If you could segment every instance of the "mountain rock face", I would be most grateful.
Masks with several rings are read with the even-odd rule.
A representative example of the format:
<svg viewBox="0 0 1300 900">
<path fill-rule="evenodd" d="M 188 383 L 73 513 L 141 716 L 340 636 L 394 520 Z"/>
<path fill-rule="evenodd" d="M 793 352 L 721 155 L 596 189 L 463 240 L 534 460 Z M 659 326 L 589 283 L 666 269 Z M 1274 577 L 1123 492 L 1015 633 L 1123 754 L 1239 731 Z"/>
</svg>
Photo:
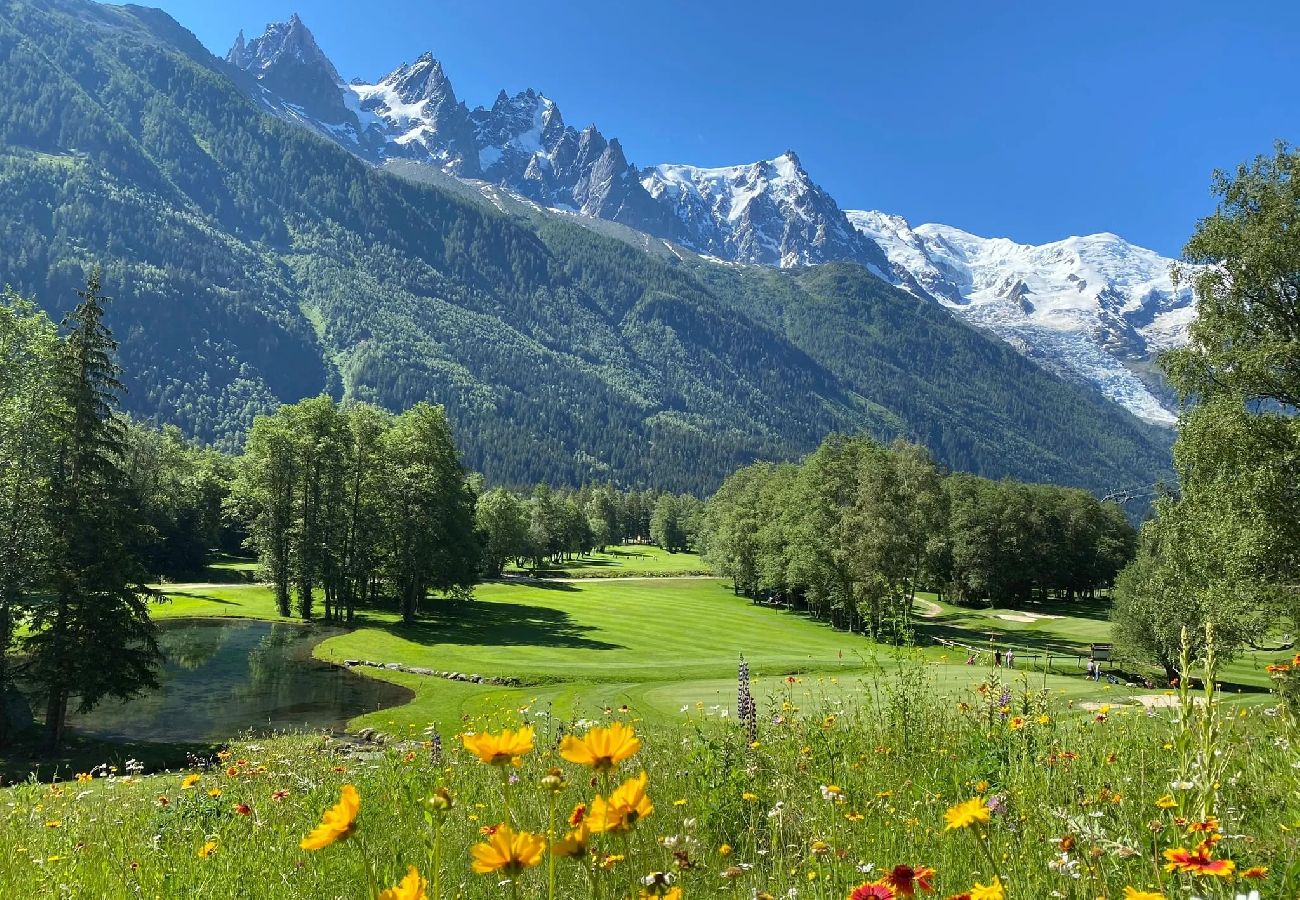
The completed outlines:
<svg viewBox="0 0 1300 900">
<path fill-rule="evenodd" d="M 355 111 L 349 107 L 341 90 L 342 81 L 337 71 L 300 18 L 295 13 L 288 22 L 269 24 L 262 36 L 246 41 L 242 30 L 225 58 L 228 63 L 251 76 L 256 89 L 255 97 L 281 115 L 312 124 L 329 136 L 344 131 L 354 143 L 362 142 L 361 131 Z"/>
<path fill-rule="evenodd" d="M 241 32 L 226 60 L 254 77 L 257 98 L 280 116 L 306 124 L 373 162 L 403 158 L 436 166 L 449 174 L 501 187 L 545 207 L 610 220 L 724 260 L 787 267 L 834 261 L 858 261 L 883 276 L 889 263 L 872 241 L 852 227 L 833 199 L 812 181 L 793 152 L 748 165 L 711 169 L 672 164 L 641 169 L 630 163 L 617 139 L 608 139 L 592 124 L 579 131 L 565 123 L 555 101 L 529 88 L 512 96 L 502 90 L 490 108 L 469 109 L 459 101 L 439 61 L 427 53 L 371 84 L 358 80 L 345 85 L 296 14 L 289 22 L 269 25 L 263 35 L 248 43 Z"/>
<path fill-rule="evenodd" d="M 884 278 L 889 264 L 874 242 L 855 229 L 831 197 L 813 182 L 792 150 L 774 159 L 746 165 L 707 169 L 684 165 L 660 165 L 644 170 L 641 182 L 651 196 L 671 209 L 681 228 L 679 242 L 700 252 L 717 257 L 785 268 L 831 261 L 859 261 Z"/>
<path fill-rule="evenodd" d="M 1194 317 L 1194 301 L 1188 285 L 1174 286 L 1170 270 L 1175 261 L 1106 233 L 1071 238 L 1037 246 L 1020 244 L 1004 238 L 983 238 L 946 225 L 928 224 L 913 228 L 900 216 L 872 211 L 849 211 L 848 218 L 886 252 L 898 283 L 915 294 L 933 297 L 967 322 L 998 334 L 1031 359 L 1067 378 L 1089 384 L 1143 419 L 1168 424 L 1175 420 L 1169 393 L 1152 369 L 1151 362 L 1158 352 L 1187 343 L 1187 329 Z"/>
<path fill-rule="evenodd" d="M 440 62 L 426 52 L 410 64 L 403 64 L 372 86 L 356 81 L 340 89 L 349 104 L 355 103 L 369 132 L 382 135 L 381 154 L 430 162 L 440 166 L 450 173 L 466 177 L 479 175 L 474 131 L 466 105 L 458 100 Z"/>
<path fill-rule="evenodd" d="M 579 131 L 565 122 L 555 101 L 529 88 L 512 96 L 502 90 L 490 107 L 469 108 L 457 96 L 440 62 L 430 52 L 400 66 L 375 83 L 344 82 L 297 15 L 247 42 L 241 32 L 226 60 L 244 75 L 249 94 L 279 116 L 310 127 L 374 164 L 401 158 L 465 180 L 496 202 L 498 188 L 545 208 L 618 223 L 718 260 L 787 268 L 842 261 L 859 263 L 877 276 L 920 297 L 931 298 L 971 324 L 992 331 L 1049 371 L 1092 387 L 1140 417 L 1164 425 L 1174 421 L 1173 399 L 1152 362 L 1157 351 L 1183 343 L 1194 310 L 1189 290 L 1175 291 L 1167 272 L 1171 261 L 1108 234 L 1070 239 L 1038 247 L 982 238 L 942 225 L 911 226 L 900 217 L 881 212 L 845 211 L 813 181 L 793 151 L 748 165 L 708 168 L 674 163 L 640 168 L 629 162 L 618 139 L 608 139 L 592 124 Z"/>
</svg>

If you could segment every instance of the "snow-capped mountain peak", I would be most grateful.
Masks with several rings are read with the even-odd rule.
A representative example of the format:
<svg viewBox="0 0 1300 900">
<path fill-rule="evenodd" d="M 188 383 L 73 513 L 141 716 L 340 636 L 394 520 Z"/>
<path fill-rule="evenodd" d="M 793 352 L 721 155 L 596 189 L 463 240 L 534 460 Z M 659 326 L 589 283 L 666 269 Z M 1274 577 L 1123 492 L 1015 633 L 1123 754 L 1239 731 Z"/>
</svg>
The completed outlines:
<svg viewBox="0 0 1300 900">
<path fill-rule="evenodd" d="M 1150 363 L 1155 352 L 1183 343 L 1194 311 L 1189 289 L 1172 284 L 1167 259 L 1106 232 L 1034 246 L 1002 238 L 985 238 L 943 224 L 912 226 L 900 216 L 874 211 L 845 211 L 814 181 L 794 151 L 748 164 L 707 168 L 680 163 L 639 168 L 630 163 L 621 144 L 590 125 L 579 131 L 566 124 L 554 99 L 530 88 L 511 95 L 502 90 L 489 107 L 467 108 L 434 53 L 426 52 L 375 81 L 345 83 L 296 14 L 250 41 L 240 33 L 226 58 L 252 96 L 275 113 L 313 129 L 376 164 L 398 157 L 433 166 L 469 181 L 494 202 L 501 188 L 540 206 L 619 223 L 721 260 L 784 267 L 853 261 L 920 297 L 936 300 L 967 321 L 998 334 L 1030 358 L 1065 377 L 1091 384 L 1144 419 L 1172 422 L 1172 399 Z"/>
<path fill-rule="evenodd" d="M 916 293 L 932 296 L 967 321 L 997 333 L 1033 359 L 1067 377 L 1088 382 L 1141 417 L 1157 422 L 1173 422 L 1168 395 L 1150 369 L 1149 362 L 1157 352 L 1186 342 L 1186 331 L 1195 314 L 1190 287 L 1174 283 L 1171 272 L 1174 261 L 1106 232 L 1035 245 L 1021 244 L 1006 238 L 984 238 L 950 226 L 932 223 L 912 228 L 902 217 L 874 211 L 849 211 L 848 216 L 857 228 L 874 239 L 885 250 L 899 283 Z"/>
<path fill-rule="evenodd" d="M 682 164 L 664 164 L 641 170 L 641 184 L 653 198 L 671 208 L 682 226 L 681 241 L 696 250 L 719 257 L 785 267 L 835 260 L 854 260 L 883 271 L 888 264 L 875 245 L 854 229 L 833 199 L 812 180 L 793 151 L 788 150 L 776 158 L 744 165 L 705 168 Z"/>
</svg>

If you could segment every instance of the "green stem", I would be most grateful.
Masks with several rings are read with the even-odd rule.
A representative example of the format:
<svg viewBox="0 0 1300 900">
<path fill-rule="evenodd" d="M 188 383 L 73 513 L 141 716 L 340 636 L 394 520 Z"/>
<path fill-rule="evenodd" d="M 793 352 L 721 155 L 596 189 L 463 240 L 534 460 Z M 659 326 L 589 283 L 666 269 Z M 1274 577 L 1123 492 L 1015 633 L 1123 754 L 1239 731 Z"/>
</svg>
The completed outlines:
<svg viewBox="0 0 1300 900">
<path fill-rule="evenodd" d="M 547 835 L 548 843 L 548 900 L 555 900 L 556 892 L 556 862 L 554 850 L 555 834 L 556 802 L 556 796 L 553 792 L 549 794 L 549 810 Z"/>
<path fill-rule="evenodd" d="M 501 773 L 505 813 L 504 822 L 513 828 L 513 821 L 511 811 L 511 803 L 510 774 L 505 766 L 500 769 Z"/>
<path fill-rule="evenodd" d="M 435 829 L 433 855 L 432 888 L 432 900 L 441 900 L 441 860 L 442 840 L 441 836 L 442 824 L 440 817 Z"/>
<path fill-rule="evenodd" d="M 1005 883 L 1002 878 L 998 864 L 993 854 L 991 846 L 986 832 L 983 827 L 976 825 L 975 830 L 977 837 L 977 843 L 983 851 L 985 856 L 988 860 L 994 875 L 1005 887 Z"/>
<path fill-rule="evenodd" d="M 369 896 L 376 899 L 379 895 L 380 889 L 371 854 L 367 852 L 364 835 L 358 830 L 356 834 L 356 843 L 362 858 L 367 876 Z"/>
</svg>

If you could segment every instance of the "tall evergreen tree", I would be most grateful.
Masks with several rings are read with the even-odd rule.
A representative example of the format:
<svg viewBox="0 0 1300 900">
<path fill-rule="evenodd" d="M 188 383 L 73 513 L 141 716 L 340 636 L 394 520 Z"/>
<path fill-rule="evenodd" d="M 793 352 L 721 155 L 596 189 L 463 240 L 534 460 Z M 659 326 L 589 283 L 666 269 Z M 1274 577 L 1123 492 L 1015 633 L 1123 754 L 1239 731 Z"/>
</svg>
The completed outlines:
<svg viewBox="0 0 1300 900">
<path fill-rule="evenodd" d="M 78 305 L 67 319 L 56 389 L 64 408 L 55 444 L 55 462 L 50 487 L 49 597 L 33 605 L 29 632 L 22 644 L 28 656 L 28 674 L 46 696 L 46 737 L 51 748 L 62 744 L 69 703 L 75 696 L 80 710 L 87 711 L 107 696 L 125 699 L 155 684 L 160 657 L 155 627 L 148 613 L 139 548 L 141 538 L 139 517 L 121 461 L 125 448 L 124 423 L 115 415 L 122 385 L 114 358 L 116 344 L 104 321 L 105 303 L 97 270 L 90 275 Z"/>
<path fill-rule="evenodd" d="M 11 647 L 27 598 L 41 584 L 50 545 L 48 505 L 55 430 L 60 404 L 53 387 L 59 345 L 55 326 L 46 316 L 17 295 L 7 291 L 0 298 L 0 747 L 9 739 L 10 707 L 18 708 L 19 697 L 12 685 Z"/>
</svg>

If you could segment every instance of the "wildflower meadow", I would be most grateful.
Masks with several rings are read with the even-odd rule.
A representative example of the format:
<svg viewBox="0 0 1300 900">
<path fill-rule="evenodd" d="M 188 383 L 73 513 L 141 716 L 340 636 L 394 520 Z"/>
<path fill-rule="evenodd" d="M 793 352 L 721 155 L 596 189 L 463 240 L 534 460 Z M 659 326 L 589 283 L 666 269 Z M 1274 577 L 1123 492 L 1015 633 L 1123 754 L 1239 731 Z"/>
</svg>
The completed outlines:
<svg viewBox="0 0 1300 900">
<path fill-rule="evenodd" d="M 937 689 L 924 662 L 901 651 L 888 678 L 862 678 L 852 690 L 829 692 L 821 679 L 792 677 L 762 705 L 755 704 L 742 670 L 735 714 L 722 719 L 692 708 L 684 724 L 643 726 L 633 709 L 605 709 L 563 721 L 539 704 L 495 711 L 445 736 L 431 729 L 424 740 L 371 744 L 300 735 L 239 742 L 183 770 L 152 775 L 103 767 L 64 782 L 22 784 L 0 794 L 0 881 L 13 897 L 517 898 L 739 897 L 872 900 L 929 895 L 942 898 L 1293 898 L 1300 892 L 1300 773 L 1295 711 L 1287 703 L 1242 705 L 1216 694 L 1213 675 L 1179 686 L 1157 707 L 1120 704 L 1083 709 L 1023 676 L 995 670 L 968 692 Z M 1280 659 L 1269 674 L 1289 686 L 1300 660 Z"/>
</svg>

